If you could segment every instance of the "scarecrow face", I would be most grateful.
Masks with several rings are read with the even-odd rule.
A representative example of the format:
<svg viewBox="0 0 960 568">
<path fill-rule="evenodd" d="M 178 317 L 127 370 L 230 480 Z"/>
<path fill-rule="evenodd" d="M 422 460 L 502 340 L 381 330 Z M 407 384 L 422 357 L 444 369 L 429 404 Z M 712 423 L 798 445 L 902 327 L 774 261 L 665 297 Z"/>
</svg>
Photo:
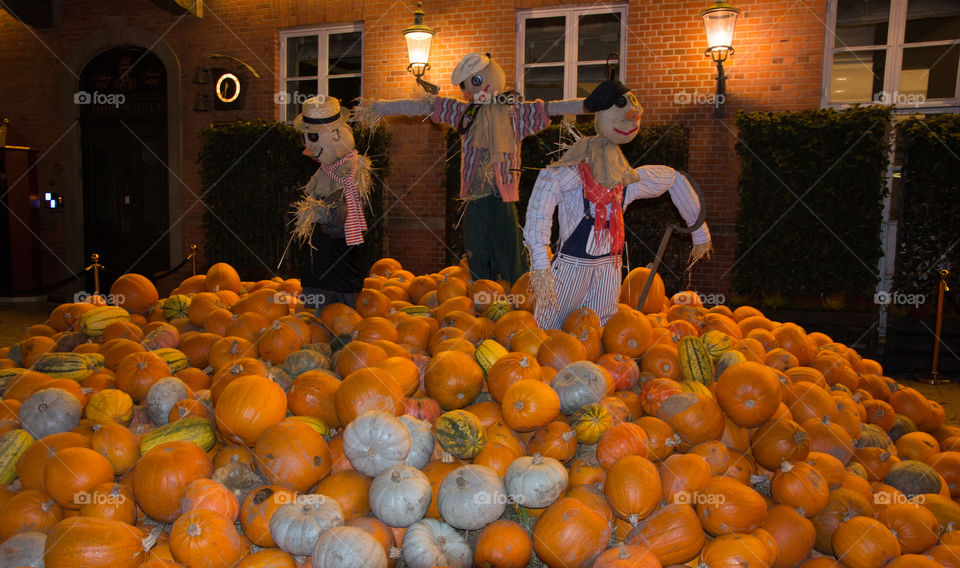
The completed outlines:
<svg viewBox="0 0 960 568">
<path fill-rule="evenodd" d="M 477 103 L 486 103 L 493 99 L 495 95 L 504 91 L 506 82 L 505 75 L 501 67 L 493 60 L 489 64 L 460 83 L 460 87 L 467 99 Z"/>
<path fill-rule="evenodd" d="M 329 165 L 355 148 L 355 142 L 352 132 L 348 126 L 341 123 L 331 128 L 323 127 L 316 128 L 317 132 L 304 132 L 304 141 L 305 147 L 303 154 L 324 165 Z"/>
<path fill-rule="evenodd" d="M 609 108 L 595 113 L 596 130 L 599 134 L 617 144 L 624 144 L 629 142 L 637 135 L 642 109 L 632 91 L 619 96 L 614 105 Z"/>
</svg>

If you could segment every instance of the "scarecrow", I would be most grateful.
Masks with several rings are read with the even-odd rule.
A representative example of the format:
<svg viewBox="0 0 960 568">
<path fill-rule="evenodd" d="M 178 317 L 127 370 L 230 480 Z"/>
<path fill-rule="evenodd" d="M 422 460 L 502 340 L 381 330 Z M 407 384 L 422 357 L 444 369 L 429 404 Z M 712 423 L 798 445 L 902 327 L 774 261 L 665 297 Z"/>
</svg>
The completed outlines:
<svg viewBox="0 0 960 568">
<path fill-rule="evenodd" d="M 301 280 L 307 304 L 318 308 L 336 301 L 353 307 L 369 269 L 364 236 L 367 226 L 364 210 L 371 190 L 371 161 L 356 150 L 352 129 L 347 123 L 347 112 L 342 112 L 337 98 L 320 95 L 305 100 L 301 114 L 294 120 L 294 127 L 304 133 L 304 154 L 319 163 L 319 167 L 304 188 L 301 200 L 294 203 L 295 223 L 293 235 L 300 242 L 302 258 Z"/>
<path fill-rule="evenodd" d="M 581 307 L 590 307 L 604 323 L 616 312 L 621 283 L 621 256 L 625 240 L 623 211 L 633 200 L 655 198 L 668 191 L 673 202 L 689 225 L 694 225 L 702 205 L 686 177 L 672 168 L 661 166 L 630 167 L 619 146 L 631 141 L 637 134 L 642 110 L 635 96 L 620 81 L 608 80 L 600 84 L 584 101 L 584 109 L 595 114 L 597 135 L 581 138 L 568 147 L 560 159 L 540 172 L 528 205 L 523 235 L 531 257 L 531 283 L 536 299 L 535 316 L 542 329 L 559 329 L 570 312 Z M 691 264 L 710 252 L 710 233 L 705 223 L 692 233 L 694 246 L 691 256 Z M 560 242 L 551 264 L 549 244 L 554 212 L 558 209 Z"/>
<path fill-rule="evenodd" d="M 549 116 L 583 113 L 583 99 L 524 102 L 517 91 L 505 91 L 506 79 L 502 68 L 487 55 L 473 53 L 464 57 L 452 72 L 451 81 L 468 101 L 425 95 L 418 99 L 386 101 L 362 101 L 357 114 L 359 122 L 372 127 L 384 116 L 429 116 L 434 122 L 454 126 L 462 137 L 461 180 L 460 199 L 464 201 L 464 245 L 470 270 L 474 279 L 504 279 L 513 282 L 526 271 L 515 202 L 519 200 L 520 158 L 520 145 L 523 138 L 540 132 L 550 124 Z"/>
</svg>

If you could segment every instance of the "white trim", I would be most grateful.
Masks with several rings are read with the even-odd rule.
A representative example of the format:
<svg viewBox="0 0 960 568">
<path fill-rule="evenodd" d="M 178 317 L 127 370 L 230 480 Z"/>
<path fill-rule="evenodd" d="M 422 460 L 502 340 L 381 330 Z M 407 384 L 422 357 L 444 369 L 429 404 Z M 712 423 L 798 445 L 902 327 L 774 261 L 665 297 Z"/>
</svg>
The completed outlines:
<svg viewBox="0 0 960 568">
<path fill-rule="evenodd" d="M 282 29 L 278 31 L 279 55 L 279 69 L 276 93 L 285 92 L 287 81 L 292 80 L 302 81 L 317 80 L 317 93 L 326 93 L 329 86 L 328 82 L 331 77 L 328 72 L 329 66 L 328 39 L 330 35 L 356 32 L 360 32 L 361 66 L 361 73 L 336 74 L 332 78 L 361 78 L 361 95 L 365 86 L 362 79 L 366 66 L 366 58 L 363 52 L 364 43 L 363 30 L 363 21 L 354 23 L 323 26 L 314 26 Z M 317 42 L 318 56 L 318 75 L 308 76 L 287 76 L 287 40 L 292 37 L 315 36 Z M 277 104 L 278 110 L 278 120 L 284 122 L 291 122 L 294 117 L 286 117 L 286 104 Z M 323 66 L 320 62 L 327 62 Z"/>
<path fill-rule="evenodd" d="M 884 50 L 886 53 L 882 91 L 888 93 L 899 93 L 904 48 L 928 47 L 960 45 L 960 39 L 908 43 L 904 42 L 908 11 L 908 0 L 892 0 L 888 19 L 887 40 L 886 45 L 848 46 L 834 47 L 838 0 L 828 0 L 825 31 L 821 97 L 821 108 L 845 109 L 857 104 L 865 105 L 886 104 L 878 101 L 863 101 L 859 103 L 835 103 L 830 101 L 830 93 L 833 57 L 838 53 L 862 51 L 875 51 Z M 895 109 L 895 114 L 960 112 L 960 61 L 958 65 L 954 97 L 944 98 L 926 99 L 921 103 L 911 103 Z"/>
<path fill-rule="evenodd" d="M 577 98 L 577 74 L 579 65 L 603 65 L 607 61 L 579 61 L 577 57 L 579 34 L 578 17 L 585 15 L 620 13 L 620 41 L 619 78 L 621 82 L 626 82 L 626 57 L 628 25 L 628 5 L 623 3 L 609 3 L 587 6 L 550 8 L 518 10 L 516 24 L 516 66 L 515 88 L 525 95 L 524 82 L 524 73 L 526 69 L 553 67 L 564 67 L 564 82 L 562 98 Z M 525 23 L 528 18 L 565 17 L 564 39 L 564 61 L 525 63 Z"/>
</svg>

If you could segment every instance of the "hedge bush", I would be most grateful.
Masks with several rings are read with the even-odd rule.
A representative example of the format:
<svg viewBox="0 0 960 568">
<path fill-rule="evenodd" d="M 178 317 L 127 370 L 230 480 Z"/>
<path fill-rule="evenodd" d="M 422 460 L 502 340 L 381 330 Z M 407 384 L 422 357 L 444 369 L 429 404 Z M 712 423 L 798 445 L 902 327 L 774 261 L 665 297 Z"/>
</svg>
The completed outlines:
<svg viewBox="0 0 960 568">
<path fill-rule="evenodd" d="M 301 188 L 317 169 L 317 163 L 301 154 L 303 147 L 303 135 L 288 124 L 261 120 L 215 124 L 201 131 L 202 147 L 199 160 L 204 202 L 205 257 L 212 262 L 228 262 L 250 278 L 265 278 L 280 274 L 287 276 L 298 273 L 296 243 L 291 243 L 279 272 L 276 267 L 290 239 L 291 222 L 290 204 L 299 198 Z M 389 174 L 389 160 L 386 150 L 390 137 L 381 128 L 373 132 L 355 132 L 357 149 L 372 159 L 375 172 L 370 214 L 371 223 L 366 239 L 375 245 L 370 247 L 371 261 L 384 256 L 386 246 L 384 181 Z"/>
<path fill-rule="evenodd" d="M 667 226 L 672 223 L 685 224 L 667 194 L 659 198 L 634 202 L 625 212 L 627 252 L 631 266 L 644 265 L 652 261 Z M 643 126 L 633 142 L 622 146 L 625 156 L 634 167 L 645 165 L 666 165 L 679 170 L 687 170 L 689 149 L 689 130 L 683 126 L 675 124 Z M 527 203 L 540 170 L 558 158 L 557 150 L 566 133 L 565 126 L 553 125 L 536 135 L 524 139 L 521 149 L 523 171 L 520 182 L 520 199 L 517 205 L 520 222 L 524 223 Z M 447 219 L 446 238 L 449 254 L 447 263 L 455 262 L 463 252 L 461 231 L 457 225 L 460 215 L 458 196 L 460 181 L 460 137 L 452 128 L 447 131 L 447 164 L 446 175 Z M 685 262 L 691 246 L 690 237 L 676 234 L 671 240 L 660 270 L 668 289 L 674 290 L 686 287 Z M 593 135 L 596 131 L 591 121 L 576 124 L 582 135 Z M 553 240 L 557 240 L 557 226 L 555 222 Z"/>
<path fill-rule="evenodd" d="M 890 108 L 873 106 L 837 111 L 828 109 L 773 113 L 739 113 L 736 120 L 739 132 L 736 148 L 741 164 L 739 187 L 738 241 L 734 283 L 735 292 L 749 300 L 764 296 L 826 300 L 832 297 L 860 300 L 872 299 L 878 279 L 878 262 L 882 254 L 880 235 L 888 149 L 887 131 L 890 124 Z"/>
<path fill-rule="evenodd" d="M 960 192 L 960 116 L 953 114 L 941 114 L 922 117 L 912 117 L 898 125 L 898 144 L 903 153 L 895 282 L 894 289 L 906 293 L 933 294 L 939 281 L 939 270 L 942 266 L 951 269 L 960 267 L 960 202 L 957 198 Z"/>
</svg>

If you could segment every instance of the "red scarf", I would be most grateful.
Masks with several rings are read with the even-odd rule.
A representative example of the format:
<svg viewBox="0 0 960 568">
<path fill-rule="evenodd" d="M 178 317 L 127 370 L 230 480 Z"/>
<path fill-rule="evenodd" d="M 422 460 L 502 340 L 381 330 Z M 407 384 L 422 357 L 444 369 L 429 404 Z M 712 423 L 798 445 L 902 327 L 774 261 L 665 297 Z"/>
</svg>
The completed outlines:
<svg viewBox="0 0 960 568">
<path fill-rule="evenodd" d="M 364 242 L 363 233 L 367 228 L 366 222 L 359 196 L 357 186 L 354 179 L 356 171 L 356 162 L 353 163 L 349 174 L 345 177 L 339 176 L 335 170 L 348 160 L 354 160 L 359 152 L 355 149 L 341 158 L 334 163 L 329 165 L 321 164 L 322 170 L 333 180 L 343 187 L 347 208 L 347 215 L 344 228 L 345 237 L 347 245 L 354 245 Z"/>
<path fill-rule="evenodd" d="M 585 162 L 579 162 L 578 167 L 583 186 L 584 197 L 594 205 L 594 232 L 598 234 L 608 229 L 608 220 L 607 205 L 610 205 L 610 211 L 609 228 L 611 240 L 611 253 L 615 256 L 620 255 L 624 246 L 625 231 L 622 206 L 622 183 L 612 188 L 606 188 L 596 182 L 589 164 Z"/>
</svg>

